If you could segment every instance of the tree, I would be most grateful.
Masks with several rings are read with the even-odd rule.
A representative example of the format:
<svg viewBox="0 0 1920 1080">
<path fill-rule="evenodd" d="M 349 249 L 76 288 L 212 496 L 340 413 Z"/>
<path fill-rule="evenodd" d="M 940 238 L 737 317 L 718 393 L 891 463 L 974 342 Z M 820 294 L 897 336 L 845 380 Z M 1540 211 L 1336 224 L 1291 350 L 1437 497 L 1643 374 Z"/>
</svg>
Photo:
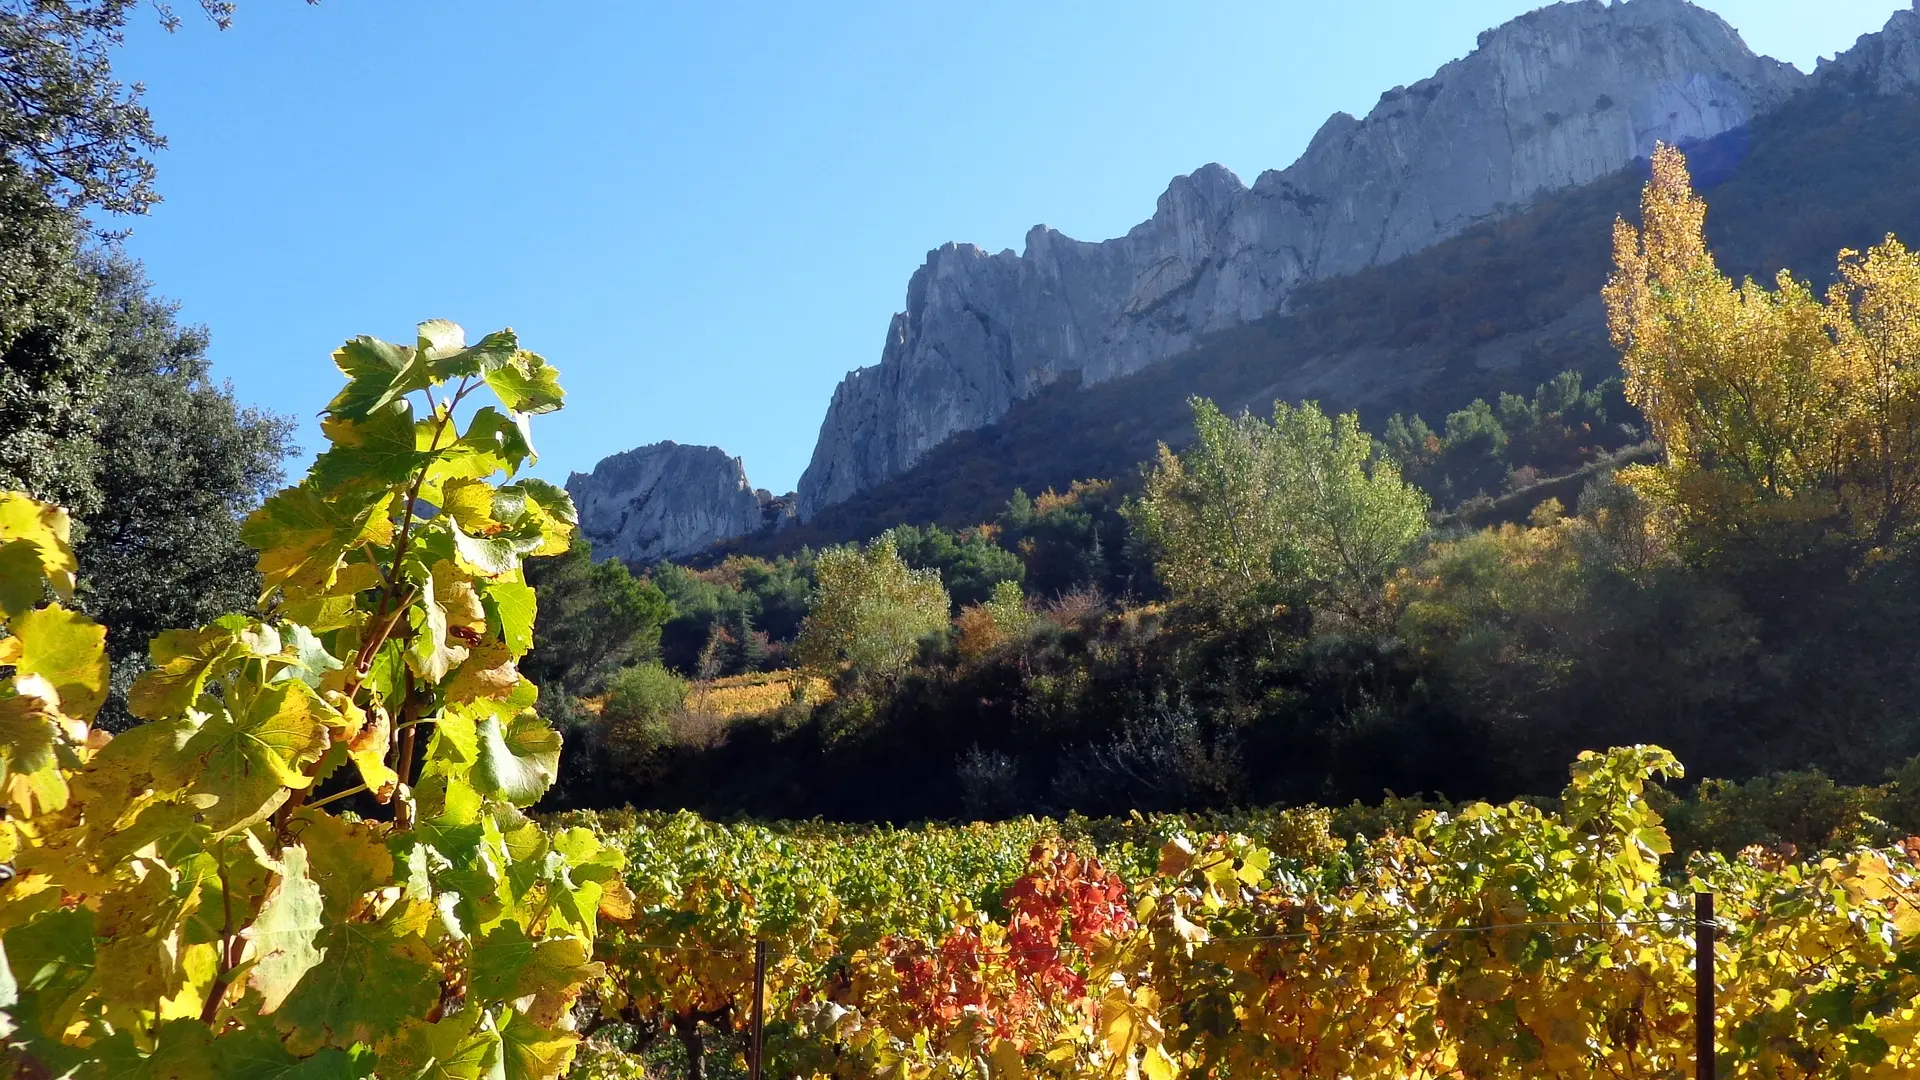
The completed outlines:
<svg viewBox="0 0 1920 1080">
<path fill-rule="evenodd" d="M 652 659 L 658 653 L 662 628 L 674 614 L 668 599 L 652 582 L 635 578 L 620 560 L 593 561 L 589 541 L 578 536 L 564 555 L 529 566 L 528 581 L 541 592 L 542 602 L 535 629 L 537 644 L 521 667 L 532 680 L 564 694 L 579 695 L 594 692 L 613 671 L 626 664 Z"/>
<path fill-rule="evenodd" d="M 1356 618 L 1372 617 L 1380 584 L 1426 527 L 1427 496 L 1402 480 L 1392 460 L 1379 455 L 1353 412 L 1330 419 L 1312 402 L 1295 408 L 1276 401 L 1272 424 L 1245 413 L 1230 419 L 1208 400 L 1192 400 L 1197 438 L 1181 455 L 1163 445 L 1140 498 L 1131 510 L 1137 525 L 1159 549 L 1158 574 L 1176 598 L 1234 616 L 1282 604 L 1306 602 Z"/>
<path fill-rule="evenodd" d="M 126 21 L 139 0 L 0 0 L 0 153 L 33 184 L 75 210 L 94 205 L 113 213 L 143 214 L 160 198 L 153 186 L 154 167 L 148 155 L 166 146 L 141 99 L 143 86 L 119 83 L 112 71 L 111 54 L 123 41 Z M 212 23 L 225 29 L 236 5 L 228 0 L 196 0 Z M 181 22 L 165 0 L 154 5 L 163 25 L 172 30 Z"/>
<path fill-rule="evenodd" d="M 98 362 L 107 374 L 91 456 L 101 509 L 85 516 L 78 557 L 93 570 L 83 595 L 87 611 L 109 627 L 108 648 L 118 667 L 144 660 L 145 643 L 164 629 L 204 624 L 223 612 L 251 609 L 260 593 L 253 553 L 240 538 L 241 519 L 282 483 L 282 462 L 291 451 L 291 419 L 237 404 L 230 387 L 211 382 L 205 328 L 179 326 L 176 305 L 154 296 L 139 264 L 111 252 L 86 262 L 96 282 L 95 322 L 104 335 Z"/>
<path fill-rule="evenodd" d="M 0 162 L 0 488 L 19 490 L 62 505 L 75 515 L 86 516 L 99 504 L 94 484 L 96 411 L 107 377 L 96 356 L 102 336 L 92 324 L 96 283 L 80 264 L 80 231 L 75 216 L 57 206 L 31 178 L 9 163 Z"/>
<path fill-rule="evenodd" d="M 1749 279 L 1737 285 L 1719 270 L 1704 241 L 1705 204 L 1692 190 L 1683 154 L 1662 146 L 1642 200 L 1642 228 L 1615 222 L 1615 270 L 1604 292 L 1614 344 L 1621 349 L 1629 399 L 1641 408 L 1666 453 L 1663 463 L 1627 469 L 1622 476 L 1701 552 L 1759 541 L 1776 546 L 1794 529 L 1802 538 L 1839 535 L 1863 551 L 1887 546 L 1911 527 L 1920 490 L 1920 259 L 1891 236 L 1865 254 L 1840 252 L 1838 279 L 1823 299 L 1783 270 L 1770 289 Z"/>
<path fill-rule="evenodd" d="M 838 672 L 844 662 L 861 683 L 892 681 L 911 663 L 921 639 L 948 626 L 949 597 L 937 571 L 911 568 L 900 558 L 893 534 L 887 533 L 863 550 L 851 545 L 821 551 L 816 562 L 817 584 L 808 616 L 802 626 L 794 652 L 803 667 L 828 675 Z"/>
</svg>

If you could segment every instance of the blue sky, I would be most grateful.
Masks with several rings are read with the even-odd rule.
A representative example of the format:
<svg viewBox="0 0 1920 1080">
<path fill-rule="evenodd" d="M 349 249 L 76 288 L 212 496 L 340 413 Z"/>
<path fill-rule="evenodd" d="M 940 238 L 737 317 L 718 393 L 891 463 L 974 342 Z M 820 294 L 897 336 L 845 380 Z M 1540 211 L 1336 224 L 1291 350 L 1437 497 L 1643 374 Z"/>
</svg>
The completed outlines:
<svg viewBox="0 0 1920 1080">
<path fill-rule="evenodd" d="M 877 362 L 886 325 L 927 250 L 952 239 L 1015 249 L 1036 222 L 1087 240 L 1116 236 L 1146 217 L 1170 177 L 1219 160 L 1245 179 L 1291 162 L 1330 112 L 1366 113 L 1384 89 L 1412 82 L 1471 49 L 1478 33 L 1536 5 L 1524 0 L 1308 0 L 762 4 L 381 0 L 243 0 L 234 29 L 135 27 L 118 65 L 124 79 L 140 80 L 169 147 L 158 159 L 162 203 L 127 243 L 189 320 L 211 326 L 215 367 L 246 400 L 300 417 L 303 446 L 319 443 L 313 415 L 338 385 L 328 352 L 354 333 L 405 339 L 420 318 L 450 317 L 477 333 L 509 324 L 562 371 L 571 404 L 537 428 L 542 474 L 561 480 L 610 453 L 660 439 L 716 444 L 743 458 L 756 485 L 789 491 L 805 466 L 834 385 L 848 369 Z M 1806 68 L 1880 26 L 1905 0 L 1719 0 L 1709 3 L 1758 50 Z"/>
</svg>

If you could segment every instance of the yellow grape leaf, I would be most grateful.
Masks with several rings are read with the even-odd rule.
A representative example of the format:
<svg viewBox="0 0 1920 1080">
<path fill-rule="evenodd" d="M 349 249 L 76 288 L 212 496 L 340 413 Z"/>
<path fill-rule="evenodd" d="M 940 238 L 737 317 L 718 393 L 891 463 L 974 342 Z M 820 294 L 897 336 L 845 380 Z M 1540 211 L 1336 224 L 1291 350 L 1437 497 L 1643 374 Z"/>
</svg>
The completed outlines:
<svg viewBox="0 0 1920 1080">
<path fill-rule="evenodd" d="M 55 604 L 25 613 L 12 620 L 11 629 L 22 645 L 15 666 L 19 673 L 37 675 L 45 679 L 58 696 L 57 708 L 66 715 L 83 720 L 91 719 L 106 699 L 109 667 L 104 650 L 106 629 L 82 615 Z"/>
<path fill-rule="evenodd" d="M 42 697 L 26 693 L 0 697 L 0 782 L 4 782 L 4 794 L 12 813 L 25 817 L 61 809 L 68 803 L 68 786 L 55 758 L 55 746 L 60 737 L 57 718 L 50 713 L 52 703 Z"/>
<path fill-rule="evenodd" d="M 21 492 L 0 492 L 0 540 L 25 542 L 35 551 L 38 572 L 59 597 L 70 600 L 74 593 L 77 564 L 71 545 L 71 520 L 65 508 L 35 500 Z M 10 609 L 7 614 L 13 614 L 19 609 Z M 33 592 L 39 593 L 37 581 Z"/>
<path fill-rule="evenodd" d="M 183 714 L 198 699 L 210 677 L 237 651 L 238 633 L 216 625 L 199 630 L 166 630 L 153 639 L 149 649 L 155 667 L 137 679 L 129 693 L 129 708 L 138 718 L 158 720 Z"/>
<path fill-rule="evenodd" d="M 500 530 L 501 526 L 493 517 L 494 486 L 483 479 L 454 479 L 447 482 L 443 490 L 442 508 L 468 535 L 486 535 Z"/>
<path fill-rule="evenodd" d="M 394 882 L 395 860 L 385 841 L 387 824 L 361 821 L 305 807 L 293 815 L 289 830 L 308 849 L 308 874 L 319 888 L 330 919 L 345 919 L 363 896 Z"/>
<path fill-rule="evenodd" d="M 286 800 L 289 788 L 307 788 L 312 782 L 303 770 L 321 757 L 330 744 L 327 717 L 331 711 L 306 684 L 290 679 L 256 691 L 234 706 L 242 710 L 237 715 L 224 707 L 214 714 L 184 746 L 181 753 L 199 766 L 192 791 L 216 796 L 220 801 L 205 813 L 206 823 L 217 835 L 241 829 L 266 818 Z"/>
<path fill-rule="evenodd" d="M 444 687 L 445 700 L 452 703 L 469 703 L 483 699 L 503 699 L 509 697 L 518 686 L 521 680 L 516 664 L 507 645 L 500 640 L 491 640 L 471 650 L 469 656 L 454 672 Z"/>
<path fill-rule="evenodd" d="M 500 1063 L 504 1080 L 552 1080 L 567 1074 L 579 1037 L 571 1032 L 555 1031 L 538 1025 L 516 1011 L 509 1014 L 507 1022 L 500 1030 Z"/>
<path fill-rule="evenodd" d="M 1180 1072 L 1177 1065 L 1162 1045 L 1156 1044 L 1145 1051 L 1141 1061 L 1141 1071 L 1148 1080 L 1174 1080 Z"/>
</svg>

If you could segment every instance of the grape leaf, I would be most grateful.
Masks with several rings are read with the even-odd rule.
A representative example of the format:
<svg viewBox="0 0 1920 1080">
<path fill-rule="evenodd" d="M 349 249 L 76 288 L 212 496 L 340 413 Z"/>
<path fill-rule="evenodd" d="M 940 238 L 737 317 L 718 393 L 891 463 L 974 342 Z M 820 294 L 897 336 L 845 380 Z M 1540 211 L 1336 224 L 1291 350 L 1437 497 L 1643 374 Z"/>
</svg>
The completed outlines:
<svg viewBox="0 0 1920 1080">
<path fill-rule="evenodd" d="M 561 407 L 565 395 L 558 382 L 558 372 L 537 354 L 523 350 L 515 353 L 510 362 L 485 373 L 485 380 L 510 412 L 533 415 L 555 411 Z"/>
<path fill-rule="evenodd" d="M 333 360 L 349 381 L 328 405 L 327 412 L 333 416 L 348 419 L 361 419 L 403 397 L 430 385 L 431 375 L 417 350 L 361 335 L 348 341 L 333 353 Z"/>
<path fill-rule="evenodd" d="M 414 672 L 427 682 L 436 685 L 444 681 L 451 670 L 467 658 L 468 648 L 453 637 L 455 632 L 480 631 L 485 629 L 485 612 L 472 583 L 451 563 L 442 560 L 433 566 L 427 579 L 422 583 L 420 600 L 415 608 L 414 637 L 408 648 L 407 659 Z"/>
<path fill-rule="evenodd" d="M 308 874 L 307 848 L 297 843 L 284 848 L 277 868 L 278 876 L 254 922 L 241 933 L 251 943 L 253 964 L 248 973 L 248 984 L 261 994 L 261 1013 L 274 1013 L 303 978 L 323 960 L 323 954 L 313 945 L 324 924 L 322 892 Z"/>
<path fill-rule="evenodd" d="M 9 618 L 31 609 L 43 600 L 45 589 L 45 579 L 40 551 L 31 541 L 18 539 L 0 544 L 0 618 Z"/>
<path fill-rule="evenodd" d="M 67 511 L 59 506 L 40 502 L 20 492 L 0 492 L 0 539 L 24 542 L 29 545 L 36 556 L 38 571 L 31 573 L 35 580 L 35 595 L 27 606 L 38 601 L 38 579 L 43 576 L 59 598 L 70 600 L 74 593 L 77 562 L 71 546 L 71 521 Z M 8 607 L 8 615 L 23 609 Z M 8 573 L 16 572 L 9 563 Z"/>
<path fill-rule="evenodd" d="M 320 890 L 328 919 L 345 919 L 363 895 L 394 882 L 395 861 L 384 837 L 386 826 L 304 807 L 294 815 L 290 830 L 308 850 L 309 875 Z"/>
<path fill-rule="evenodd" d="M 554 1031 L 538 1026 L 517 1012 L 513 1012 L 500 1032 L 502 1075 L 505 1080 L 552 1080 L 566 1074 L 579 1039 L 574 1033 Z"/>
<path fill-rule="evenodd" d="M 434 1023 L 414 1023 L 393 1039 L 381 1055 L 380 1069 L 383 1076 L 416 1080 L 491 1080 L 497 1076 L 498 1040 L 492 1031 L 476 1030 L 475 1021 L 479 1011 L 470 1010 Z"/>
<path fill-rule="evenodd" d="M 510 695 L 521 681 L 517 667 L 505 643 L 497 640 L 490 640 L 471 650 L 470 654 L 444 685 L 445 700 L 451 703 L 469 703 L 483 699 L 502 699 Z"/>
<path fill-rule="evenodd" d="M 477 343 L 467 347 L 463 329 L 447 320 L 429 320 L 419 326 L 420 351 L 429 355 L 431 370 L 435 378 L 446 381 L 480 375 L 510 363 L 518 350 L 517 336 L 510 328 L 487 334 Z"/>
<path fill-rule="evenodd" d="M 257 565 L 265 589 L 287 586 L 321 592 L 331 587 L 337 578 L 340 559 L 347 549 L 376 531 L 375 511 L 385 503 L 384 498 L 363 500 L 331 500 L 306 484 L 279 491 L 248 516 L 240 533 L 244 543 L 260 552 Z"/>
<path fill-rule="evenodd" d="M 211 675 L 237 651 L 238 635 L 231 630 L 216 625 L 200 630 L 166 630 L 152 640 L 149 651 L 155 667 L 136 680 L 128 696 L 129 710 L 142 719 L 157 720 L 182 714 L 198 699 Z"/>
<path fill-rule="evenodd" d="M 484 794 L 495 794 L 517 806 L 530 806 L 543 795 L 556 777 L 562 742 L 561 735 L 533 710 L 523 710 L 503 724 L 498 716 L 490 715 L 478 721 L 478 762 L 473 774 L 477 788 Z"/>
<path fill-rule="evenodd" d="M 500 635 L 510 654 L 516 659 L 522 656 L 532 647 L 537 608 L 536 590 L 521 581 L 507 580 L 493 580 L 484 585 L 482 595 L 499 627 Z"/>
<path fill-rule="evenodd" d="M 291 788 L 306 788 L 312 782 L 303 769 L 319 759 L 329 745 L 327 709 L 310 688 L 298 681 L 285 681 L 254 692 L 242 703 L 238 716 L 224 707 L 216 712 L 187 743 L 182 753 L 199 764 L 199 775 L 192 790 L 217 796 L 220 801 L 206 812 L 206 823 L 218 835 L 241 829 L 267 817 L 285 801 Z"/>
<path fill-rule="evenodd" d="M 323 432 L 334 442 L 332 448 L 318 455 L 311 468 L 307 482 L 327 491 L 361 489 L 365 490 L 390 488 L 408 481 L 426 458 L 418 446 L 411 404 L 403 399 L 381 406 L 361 420 L 328 417 L 322 421 Z"/>
<path fill-rule="evenodd" d="M 286 1047 L 296 1055 L 307 1055 L 327 1045 L 349 1047 L 355 1043 L 373 1044 L 402 1030 L 413 1017 L 424 1015 L 436 1000 L 438 983 L 434 975 L 431 952 L 419 936 L 396 924 L 392 914 L 378 922 L 330 922 L 315 941 L 326 959 L 304 977 L 274 1014 L 275 1023 L 286 1036 Z"/>
<path fill-rule="evenodd" d="M 0 695 L 0 793 L 14 812 L 29 816 L 60 809 L 68 803 L 68 782 L 56 766 L 55 749 L 61 736 L 49 700 L 30 694 Z"/>
<path fill-rule="evenodd" d="M 58 696 L 59 711 L 77 719 L 91 719 L 106 699 L 109 668 L 104 650 L 106 629 L 97 623 L 56 603 L 13 618 L 11 629 L 22 645 L 14 663 L 18 673 L 42 676 Z"/>
</svg>

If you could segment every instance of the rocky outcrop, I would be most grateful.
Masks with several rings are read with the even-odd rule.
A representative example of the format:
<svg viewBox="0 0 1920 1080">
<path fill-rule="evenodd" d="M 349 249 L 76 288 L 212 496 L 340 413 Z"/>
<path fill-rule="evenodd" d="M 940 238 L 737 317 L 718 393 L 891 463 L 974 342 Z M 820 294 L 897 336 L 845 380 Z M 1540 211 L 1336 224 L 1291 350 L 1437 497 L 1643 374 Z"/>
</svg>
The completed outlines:
<svg viewBox="0 0 1920 1080">
<path fill-rule="evenodd" d="M 1881 32 L 1862 36 L 1854 48 L 1830 61 L 1821 61 L 1815 75 L 1822 81 L 1885 95 L 1909 92 L 1920 86 L 1920 0 L 1916 0 L 1914 8 L 1895 12 Z"/>
<path fill-rule="evenodd" d="M 742 462 L 716 447 L 683 445 L 668 441 L 641 447 L 601 459 L 591 473 L 572 473 L 566 486 L 578 509 L 581 531 L 592 544 L 595 559 L 618 557 L 631 563 L 648 563 L 695 554 L 718 542 L 777 527 L 792 518 L 792 498 L 776 498 L 749 485 Z"/>
<path fill-rule="evenodd" d="M 852 372 L 836 390 L 797 495 L 800 518 L 907 469 L 932 447 L 959 432 L 991 424 L 1017 401 L 1071 372 L 1092 383 L 1126 374 L 1190 348 L 1201 335 L 1272 314 L 1299 284 L 1390 261 L 1518 208 L 1537 193 L 1596 180 L 1649 153 L 1655 141 L 1684 142 L 1731 130 L 1796 90 L 1806 78 L 1788 65 L 1753 55 L 1723 20 L 1682 0 L 1636 0 L 1608 5 L 1589 0 L 1546 7 L 1482 35 L 1478 49 L 1423 81 L 1387 92 L 1364 120 L 1339 113 L 1325 123 L 1294 166 L 1262 174 L 1250 188 L 1224 167 L 1212 164 L 1172 182 L 1151 218 L 1120 238 L 1091 244 L 1036 226 L 1019 255 L 952 243 L 933 252 L 909 282 L 906 309 L 891 320 L 879 365 Z"/>
</svg>

